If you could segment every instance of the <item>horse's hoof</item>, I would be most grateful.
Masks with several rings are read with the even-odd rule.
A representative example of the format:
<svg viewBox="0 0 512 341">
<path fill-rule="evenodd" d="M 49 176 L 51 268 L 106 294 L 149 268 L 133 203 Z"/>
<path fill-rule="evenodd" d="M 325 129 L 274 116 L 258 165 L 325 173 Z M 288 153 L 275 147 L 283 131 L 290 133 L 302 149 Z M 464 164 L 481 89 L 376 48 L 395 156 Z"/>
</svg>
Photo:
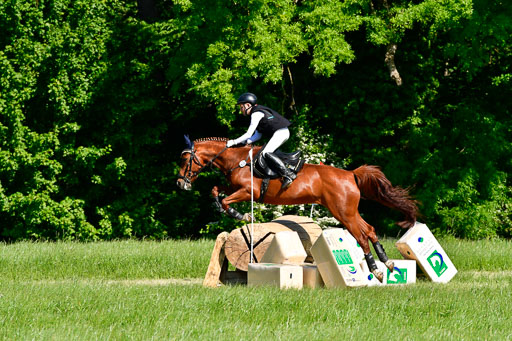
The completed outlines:
<svg viewBox="0 0 512 341">
<path fill-rule="evenodd" d="M 382 272 L 376 269 L 372 271 L 373 274 L 382 284 L 384 276 Z"/>
<path fill-rule="evenodd" d="M 389 260 L 385 262 L 386 267 L 388 268 L 390 272 L 393 272 L 394 268 L 394 262 L 390 260 Z"/>
<path fill-rule="evenodd" d="M 251 222 L 252 221 L 252 217 L 251 214 L 247 213 L 246 212 L 243 216 L 242 220 L 247 222 Z"/>
</svg>

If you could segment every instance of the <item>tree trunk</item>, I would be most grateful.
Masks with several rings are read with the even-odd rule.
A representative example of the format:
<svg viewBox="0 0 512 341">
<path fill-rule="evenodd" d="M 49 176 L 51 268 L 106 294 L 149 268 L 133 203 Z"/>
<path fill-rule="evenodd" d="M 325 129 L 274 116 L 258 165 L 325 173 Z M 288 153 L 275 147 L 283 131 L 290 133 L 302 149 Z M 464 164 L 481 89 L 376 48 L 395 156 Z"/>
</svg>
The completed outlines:
<svg viewBox="0 0 512 341">
<path fill-rule="evenodd" d="M 397 48 L 397 44 L 390 44 L 387 46 L 387 50 L 385 56 L 385 62 L 388 68 L 390 73 L 390 77 L 394 80 L 398 86 L 402 86 L 402 80 L 400 75 L 397 69 L 394 59 L 396 52 Z"/>
<path fill-rule="evenodd" d="M 254 224 L 253 231 L 254 232 L 253 239 L 254 262 L 259 263 L 274 237 L 275 233 L 283 231 L 293 231 L 297 232 L 300 238 L 308 256 L 305 262 L 313 262 L 310 250 L 311 247 L 321 233 L 322 229 L 312 220 L 306 217 L 289 215 L 279 218 L 268 223 L 262 223 Z M 251 224 L 247 224 L 241 228 L 233 230 L 229 235 L 225 244 L 225 254 L 230 263 L 239 270 L 247 271 L 250 260 L 251 238 Z"/>
</svg>

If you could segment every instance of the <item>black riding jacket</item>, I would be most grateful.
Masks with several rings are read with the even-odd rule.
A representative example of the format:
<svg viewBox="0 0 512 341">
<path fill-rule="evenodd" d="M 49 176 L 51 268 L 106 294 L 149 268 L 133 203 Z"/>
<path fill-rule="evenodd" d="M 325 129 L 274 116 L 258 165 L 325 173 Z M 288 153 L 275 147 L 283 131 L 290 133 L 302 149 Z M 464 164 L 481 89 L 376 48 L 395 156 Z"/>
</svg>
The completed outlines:
<svg viewBox="0 0 512 341">
<path fill-rule="evenodd" d="M 253 107 L 252 111 L 257 112 L 255 111 L 260 111 L 264 113 L 264 117 L 260 121 L 257 127 L 257 130 L 264 135 L 272 136 L 274 132 L 282 128 L 290 126 L 291 122 L 287 119 L 274 110 L 265 106 L 258 105 Z"/>
</svg>

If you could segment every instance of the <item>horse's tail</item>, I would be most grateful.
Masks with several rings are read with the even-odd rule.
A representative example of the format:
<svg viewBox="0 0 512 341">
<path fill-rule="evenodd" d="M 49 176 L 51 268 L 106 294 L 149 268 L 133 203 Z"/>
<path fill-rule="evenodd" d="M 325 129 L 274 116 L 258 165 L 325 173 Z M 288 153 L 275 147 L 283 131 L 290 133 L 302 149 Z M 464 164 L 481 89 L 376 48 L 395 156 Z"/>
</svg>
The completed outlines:
<svg viewBox="0 0 512 341">
<path fill-rule="evenodd" d="M 390 208 L 396 209 L 405 215 L 405 220 L 396 224 L 403 228 L 410 228 L 415 224 L 418 213 L 418 202 L 410 197 L 408 189 L 405 189 L 398 186 L 394 187 L 381 170 L 377 166 L 363 165 L 352 171 L 355 177 L 359 188 L 363 196 L 368 199 L 376 201 Z"/>
</svg>

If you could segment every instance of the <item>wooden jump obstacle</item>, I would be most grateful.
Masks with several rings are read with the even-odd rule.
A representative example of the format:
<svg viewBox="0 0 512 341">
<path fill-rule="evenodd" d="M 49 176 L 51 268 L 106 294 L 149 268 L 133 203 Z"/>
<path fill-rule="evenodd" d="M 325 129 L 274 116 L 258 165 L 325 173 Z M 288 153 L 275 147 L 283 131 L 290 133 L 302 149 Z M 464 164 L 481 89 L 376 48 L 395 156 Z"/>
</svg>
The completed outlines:
<svg viewBox="0 0 512 341">
<path fill-rule="evenodd" d="M 247 224 L 241 228 L 231 231 L 231 233 L 223 232 L 218 235 L 213 250 L 208 269 L 203 282 L 203 286 L 210 287 L 216 287 L 223 284 L 247 283 L 247 272 L 250 261 L 251 237 L 251 224 Z M 273 239 L 275 234 L 282 231 L 293 231 L 297 232 L 307 254 L 306 262 L 312 263 L 313 259 L 310 250 L 311 247 L 321 233 L 322 229 L 311 219 L 307 217 L 291 215 L 286 215 L 267 223 L 255 223 L 253 226 L 253 260 L 256 264 L 260 261 Z M 230 262 L 236 269 L 235 271 L 228 271 L 228 266 Z"/>
</svg>

